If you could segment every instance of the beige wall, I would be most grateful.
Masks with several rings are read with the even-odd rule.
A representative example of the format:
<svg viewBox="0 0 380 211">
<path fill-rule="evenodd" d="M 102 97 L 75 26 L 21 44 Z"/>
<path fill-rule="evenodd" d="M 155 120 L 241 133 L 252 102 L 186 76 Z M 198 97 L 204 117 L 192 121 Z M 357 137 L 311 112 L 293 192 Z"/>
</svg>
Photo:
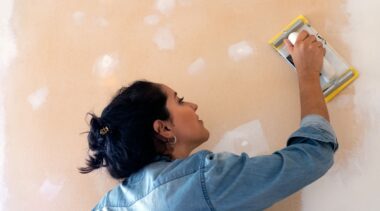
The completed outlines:
<svg viewBox="0 0 380 211">
<path fill-rule="evenodd" d="M 368 109 L 377 109 L 358 100 L 357 86 L 372 78 L 365 78 L 364 62 L 357 57 L 353 59 L 353 50 L 362 50 L 354 27 L 361 27 L 359 11 L 353 2 L 348 9 L 344 0 L 317 1 L 309 0 L 202 1 L 198 0 L 159 1 L 158 7 L 154 1 L 51 1 L 30 1 L 16 0 L 11 8 L 12 1 L 4 0 L 4 6 L 14 13 L 8 15 L 10 25 L 3 24 L 1 30 L 10 30 L 1 42 L 15 45 L 4 46 L 0 56 L 11 61 L 10 65 L 3 64 L 0 78 L 0 118 L 4 123 L 0 138 L 0 176 L 0 204 L 0 210 L 90 210 L 104 193 L 116 184 L 103 170 L 86 176 L 79 174 L 76 168 L 84 165 L 87 149 L 86 136 L 79 134 L 88 129 L 85 119 L 85 112 L 93 111 L 99 114 L 117 89 L 137 79 L 146 79 L 167 84 L 190 101 L 196 102 L 199 106 L 198 113 L 211 133 L 210 141 L 199 148 L 238 152 L 247 151 L 252 154 L 269 153 L 284 146 L 288 136 L 298 127 L 300 116 L 297 76 L 266 42 L 298 14 L 306 15 L 312 24 L 349 63 L 354 63 L 364 75 L 329 104 L 331 119 L 341 144 L 337 157 L 337 163 L 324 181 L 309 188 L 305 194 L 298 193 L 275 205 L 271 210 L 318 210 L 318 198 L 331 192 L 331 184 L 341 183 L 349 185 L 349 179 L 344 180 L 350 173 L 353 155 L 359 156 L 364 137 L 369 134 L 367 130 L 378 123 Z M 229 53 L 229 48 L 243 40 L 253 51 L 237 61 Z M 247 136 L 251 139 L 247 142 L 240 140 L 233 142 L 233 138 L 250 131 L 257 131 Z M 345 172 L 343 178 L 336 179 L 337 172 Z M 368 86 L 362 85 L 360 92 L 367 93 Z M 356 40 L 357 49 L 352 49 L 352 40 Z M 8 57 L 13 51 L 4 48 L 16 49 L 13 57 Z M 259 146 L 262 151 L 251 150 Z M 246 129 L 238 128 L 246 123 Z M 355 55 L 362 55 L 355 51 Z"/>
</svg>

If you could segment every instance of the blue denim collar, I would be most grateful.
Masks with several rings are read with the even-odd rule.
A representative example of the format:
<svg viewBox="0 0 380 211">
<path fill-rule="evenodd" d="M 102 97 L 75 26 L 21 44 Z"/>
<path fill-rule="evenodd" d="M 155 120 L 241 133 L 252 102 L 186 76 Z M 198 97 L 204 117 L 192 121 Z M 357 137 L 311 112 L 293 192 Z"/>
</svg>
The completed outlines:
<svg viewBox="0 0 380 211">
<path fill-rule="evenodd" d="M 170 162 L 173 160 L 169 157 L 171 156 L 165 155 L 158 155 L 153 159 L 154 162 L 161 161 L 165 161 Z"/>
</svg>

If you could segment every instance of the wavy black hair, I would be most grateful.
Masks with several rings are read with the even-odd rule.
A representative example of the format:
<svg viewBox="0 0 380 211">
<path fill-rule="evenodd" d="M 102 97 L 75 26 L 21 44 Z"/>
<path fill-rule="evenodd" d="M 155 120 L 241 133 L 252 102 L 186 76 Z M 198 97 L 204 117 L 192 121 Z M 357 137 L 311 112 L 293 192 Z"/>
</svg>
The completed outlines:
<svg viewBox="0 0 380 211">
<path fill-rule="evenodd" d="M 86 161 L 87 166 L 79 168 L 80 173 L 89 173 L 98 168 L 105 167 L 113 178 L 118 179 L 124 179 L 153 161 L 157 155 L 163 155 L 166 151 L 166 145 L 158 136 L 153 127 L 153 122 L 158 119 L 163 120 L 167 120 L 171 117 L 166 105 L 167 97 L 158 84 L 143 80 L 133 82 L 129 87 L 122 87 L 108 105 L 104 109 L 99 118 L 93 113 L 87 113 L 91 116 L 90 123 L 90 129 L 87 136 L 90 152 L 89 157 Z"/>
</svg>

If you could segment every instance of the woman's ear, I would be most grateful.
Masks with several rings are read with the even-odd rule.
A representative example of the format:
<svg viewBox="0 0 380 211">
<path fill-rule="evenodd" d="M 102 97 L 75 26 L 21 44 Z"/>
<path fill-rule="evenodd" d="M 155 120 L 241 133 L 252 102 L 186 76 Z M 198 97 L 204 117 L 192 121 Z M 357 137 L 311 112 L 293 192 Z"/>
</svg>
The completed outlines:
<svg viewBox="0 0 380 211">
<path fill-rule="evenodd" d="M 155 120 L 153 124 L 153 127 L 156 133 L 161 136 L 165 138 L 171 138 L 172 136 L 172 132 L 169 125 L 167 125 L 168 123 L 162 120 Z"/>
</svg>

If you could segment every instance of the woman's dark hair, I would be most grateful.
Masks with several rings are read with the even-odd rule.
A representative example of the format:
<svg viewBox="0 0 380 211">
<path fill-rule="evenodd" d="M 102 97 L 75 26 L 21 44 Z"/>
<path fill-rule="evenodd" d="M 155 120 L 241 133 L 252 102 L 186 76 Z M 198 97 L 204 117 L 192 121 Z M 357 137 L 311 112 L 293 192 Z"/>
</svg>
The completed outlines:
<svg viewBox="0 0 380 211">
<path fill-rule="evenodd" d="M 91 113 L 90 128 L 88 135 L 89 148 L 91 152 L 87 161 L 87 166 L 79 169 L 81 173 L 88 173 L 94 170 L 102 167 L 106 167 L 111 176 L 116 179 L 122 179 L 127 177 L 153 161 L 156 156 L 161 155 L 166 151 L 166 146 L 158 137 L 153 127 L 153 122 L 158 119 L 163 120 L 168 120 L 170 115 L 166 107 L 167 96 L 163 91 L 158 84 L 147 81 L 136 81 L 128 87 L 122 87 L 108 105 L 104 109 L 99 118 L 95 114 Z"/>
</svg>

